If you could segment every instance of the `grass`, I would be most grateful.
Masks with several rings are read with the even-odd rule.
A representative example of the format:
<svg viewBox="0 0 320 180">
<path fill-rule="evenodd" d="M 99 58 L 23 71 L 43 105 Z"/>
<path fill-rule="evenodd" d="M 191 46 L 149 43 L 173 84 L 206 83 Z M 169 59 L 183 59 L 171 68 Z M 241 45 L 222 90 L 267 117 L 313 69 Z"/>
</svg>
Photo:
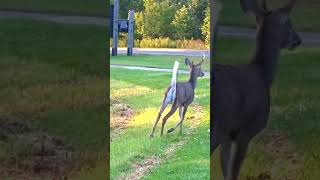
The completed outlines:
<svg viewBox="0 0 320 180">
<path fill-rule="evenodd" d="M 125 55 L 118 55 L 120 56 L 112 57 L 109 64 L 122 65 L 140 66 L 147 67 L 170 68 L 173 68 L 174 61 L 178 61 L 180 65 L 179 64 L 179 69 L 188 69 L 188 68 L 185 64 L 184 59 L 185 61 L 186 56 L 164 56 L 144 55 L 140 55 L 136 56 L 136 55 L 129 57 Z M 209 69 L 209 60 L 207 56 L 202 66 L 202 69 L 206 71 L 210 70 Z M 195 63 L 196 63 L 200 62 L 202 57 L 187 57 L 191 60 Z"/>
<path fill-rule="evenodd" d="M 275 135 L 270 137 L 267 132 L 262 133 L 259 137 L 255 138 L 251 145 L 243 167 L 242 166 L 241 178 L 246 179 L 258 179 L 265 175 L 271 175 L 275 171 L 273 179 L 284 179 L 288 178 L 301 179 L 317 179 L 319 173 L 315 167 L 320 167 L 319 160 L 320 145 L 317 140 L 320 133 L 319 114 L 320 101 L 319 86 L 319 81 L 320 77 L 318 71 L 320 64 L 318 60 L 320 56 L 320 48 L 305 48 L 301 47 L 294 51 L 282 51 L 279 63 L 278 72 L 271 91 L 272 100 L 271 112 L 268 125 L 268 129 Z M 216 60 L 223 63 L 230 64 L 246 63 L 255 44 L 247 40 L 222 38 L 218 40 L 218 46 Z M 216 161 L 214 172 L 214 179 L 221 179 L 221 171 L 219 164 L 218 152 L 214 156 Z M 274 153 L 273 148 L 277 148 L 280 152 Z"/>
<path fill-rule="evenodd" d="M 298 1 L 295 7 L 291 16 L 293 24 L 298 30 L 303 31 L 312 31 L 316 32 L 320 30 L 320 24 L 318 20 L 319 14 L 318 10 L 320 6 L 320 4 L 318 1 L 310 0 L 304 1 Z M 244 14 L 240 7 L 239 2 L 235 2 L 231 0 L 223 0 L 222 3 L 222 7 L 221 16 L 218 23 L 225 25 L 243 26 L 248 27 L 254 27 L 255 23 L 254 18 L 248 16 Z M 282 1 L 270 0 L 272 1 L 267 1 L 269 9 L 276 9 L 288 1 Z"/>
<path fill-rule="evenodd" d="M 204 116 L 200 117 L 201 121 L 200 125 L 190 137 L 181 136 L 178 132 L 169 135 L 165 135 L 161 139 L 159 136 L 159 124 L 154 138 L 150 140 L 149 136 L 162 99 L 164 90 L 170 82 L 171 77 L 171 73 L 163 73 L 133 70 L 125 71 L 123 69 L 111 68 L 111 98 L 112 100 L 127 104 L 133 109 L 134 115 L 131 119 L 127 129 L 121 134 L 115 137 L 111 144 L 110 164 L 111 168 L 111 179 L 116 179 L 127 175 L 132 172 L 134 164 L 141 163 L 145 158 L 154 157 L 165 158 L 165 151 L 173 144 L 187 138 L 187 143 L 179 149 L 171 158 L 167 159 L 144 176 L 145 179 L 156 179 L 166 174 L 167 178 L 172 179 L 185 177 L 187 171 L 194 176 L 209 178 L 209 135 L 208 131 L 209 125 L 209 79 L 205 78 L 199 79 L 198 85 L 196 91 L 195 103 L 198 104 L 204 108 Z M 186 116 L 186 120 L 184 124 L 184 134 L 192 123 L 190 118 L 195 114 L 194 109 L 190 108 Z M 166 129 L 173 126 L 178 120 L 177 112 L 173 118 L 169 119 Z M 147 56 L 151 58 L 153 57 L 166 60 L 168 56 Z M 179 81 L 188 79 L 187 75 L 179 75 Z M 150 61 L 145 65 L 150 66 L 158 66 L 154 61 Z M 191 162 L 199 162 L 199 167 L 189 166 Z M 146 56 L 133 56 L 137 59 L 142 59 Z M 121 58 L 121 55 L 116 58 L 112 57 L 111 61 Z M 172 165 L 175 167 L 175 171 L 170 170 Z M 131 93 L 134 89 L 134 94 Z"/>
<path fill-rule="evenodd" d="M 26 10 L 29 11 L 52 12 L 55 13 L 73 13 L 87 15 L 93 15 L 104 16 L 108 15 L 108 10 L 109 12 L 107 1 L 100 1 L 94 0 L 96 1 L 84 0 L 67 0 L 69 1 L 59 0 L 54 1 L 46 0 L 32 0 L 28 1 L 18 0 L 2 0 L 0 3 L 0 9 Z"/>
<path fill-rule="evenodd" d="M 77 179 L 81 176 L 104 179 L 108 176 L 105 172 L 106 162 L 105 153 L 107 142 L 107 123 L 108 115 L 105 110 L 108 99 L 106 97 L 107 79 L 105 62 L 106 54 L 104 37 L 106 30 L 95 26 L 71 25 L 63 25 L 52 23 L 32 21 L 12 20 L 0 20 L 0 39 L 0 94 L 2 98 L 0 104 L 1 119 L 13 119 L 19 122 L 31 124 L 32 129 L 30 133 L 21 135 L 44 133 L 50 136 L 61 138 L 64 144 L 71 149 L 76 158 L 73 163 L 77 168 L 70 171 L 72 178 Z M 11 164 L 5 164 L 10 156 L 19 156 L 14 152 L 0 152 L 1 167 L 7 167 Z M 2 148 L 10 148 L 13 142 L 19 148 L 15 135 L 11 141 L 0 141 Z"/>
</svg>

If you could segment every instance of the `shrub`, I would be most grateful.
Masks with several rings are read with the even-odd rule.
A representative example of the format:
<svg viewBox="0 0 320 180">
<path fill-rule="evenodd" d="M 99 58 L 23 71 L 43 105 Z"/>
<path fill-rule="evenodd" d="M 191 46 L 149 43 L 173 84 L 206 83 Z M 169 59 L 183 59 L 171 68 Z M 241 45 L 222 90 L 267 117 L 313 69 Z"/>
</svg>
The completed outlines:
<svg viewBox="0 0 320 180">
<path fill-rule="evenodd" d="M 172 48 L 191 49 L 207 49 L 206 44 L 201 40 L 195 40 L 191 39 L 191 40 L 186 39 L 178 40 L 173 40 L 169 38 L 164 38 L 160 37 L 162 38 L 152 38 L 154 39 L 148 38 L 144 38 L 140 40 L 138 39 L 136 39 L 134 43 L 134 47 L 141 48 Z M 127 41 L 126 37 L 122 37 L 124 38 L 119 39 L 118 43 L 118 47 L 127 47 Z M 112 46 L 112 39 L 110 39 L 110 46 Z"/>
</svg>

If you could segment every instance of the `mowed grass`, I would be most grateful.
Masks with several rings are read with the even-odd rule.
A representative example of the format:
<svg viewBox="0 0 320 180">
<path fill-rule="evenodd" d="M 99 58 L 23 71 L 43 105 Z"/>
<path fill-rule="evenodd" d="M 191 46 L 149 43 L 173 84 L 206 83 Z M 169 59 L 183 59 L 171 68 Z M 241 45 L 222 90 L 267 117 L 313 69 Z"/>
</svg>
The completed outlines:
<svg viewBox="0 0 320 180">
<path fill-rule="evenodd" d="M 315 32 L 320 31 L 320 22 L 317 20 L 320 14 L 318 10 L 320 6 L 320 2 L 313 0 L 307 0 L 303 1 L 298 1 L 293 10 L 291 15 L 291 19 L 293 24 L 298 30 L 303 31 L 313 31 Z M 230 25 L 250 27 L 255 27 L 255 20 L 252 16 L 251 18 L 248 16 L 241 10 L 239 1 L 235 2 L 232 0 L 222 0 L 222 8 L 221 15 L 219 18 L 219 23 L 225 25 Z M 269 9 L 274 10 L 284 5 L 287 1 L 268 0 L 267 3 Z"/>
<path fill-rule="evenodd" d="M 109 10 L 108 7 L 108 1 L 101 1 L 93 0 L 95 1 L 85 0 L 57 0 L 53 1 L 49 0 L 30 0 L 26 1 L 20 0 L 1 0 L 0 3 L 0 9 L 4 9 L 4 10 L 8 9 L 13 10 L 19 10 L 34 11 L 54 13 L 73 13 L 87 15 L 91 15 L 104 16 L 108 15 Z"/>
<path fill-rule="evenodd" d="M 132 172 L 135 164 L 144 162 L 144 159 L 152 157 L 165 158 L 165 153 L 170 146 L 182 140 L 187 140 L 186 144 L 177 150 L 175 154 L 155 167 L 142 178 L 147 179 L 158 179 L 166 175 L 166 179 L 175 179 L 184 178 L 186 173 L 193 174 L 193 177 L 204 177 L 209 178 L 209 120 L 209 78 L 202 78 L 198 80 L 198 84 L 196 90 L 195 104 L 202 106 L 203 110 L 201 117 L 195 117 L 195 110 L 192 106 L 188 111 L 183 126 L 183 135 L 179 135 L 179 129 L 175 132 L 171 134 L 166 134 L 167 130 L 178 122 L 178 113 L 169 119 L 165 127 L 164 136 L 160 139 L 161 120 L 156 130 L 155 136 L 152 140 L 149 137 L 163 97 L 164 92 L 171 80 L 172 73 L 155 72 L 132 70 L 128 70 L 117 68 L 111 68 L 111 99 L 128 105 L 134 110 L 134 116 L 131 118 L 127 128 L 123 133 L 113 139 L 111 143 L 111 158 L 110 162 L 111 170 L 111 179 L 115 179 L 126 176 Z M 197 129 L 191 135 L 185 136 L 191 126 L 193 118 L 200 118 L 201 122 Z M 178 76 L 180 81 L 186 80 L 189 76 L 182 74 Z M 198 166 L 189 166 L 193 162 L 197 162 Z M 156 66 L 155 64 L 150 63 L 147 65 Z M 161 58 L 166 59 L 166 56 L 159 56 Z"/>
<path fill-rule="evenodd" d="M 203 57 L 177 56 L 172 56 L 168 55 L 164 56 L 154 55 L 137 55 L 129 56 L 123 55 L 120 55 L 116 56 L 112 56 L 109 64 L 120 65 L 140 66 L 147 67 L 168 68 L 173 68 L 174 62 L 177 61 L 179 62 L 179 69 L 188 69 L 188 68 L 185 64 L 185 58 L 187 57 L 194 62 L 194 64 L 201 62 L 202 58 Z M 204 62 L 202 65 L 202 69 L 206 71 L 210 70 L 209 69 L 209 57 L 206 57 Z"/>
<path fill-rule="evenodd" d="M 75 180 L 78 174 L 107 179 L 105 171 L 106 167 L 107 127 L 108 114 L 106 113 L 107 93 L 107 73 L 105 43 L 105 34 L 108 30 L 92 26 L 62 25 L 53 23 L 13 20 L 0 20 L 0 27 L 0 93 L 1 97 L 0 106 L 1 119 L 14 119 L 21 122 L 27 121 L 33 127 L 34 133 L 41 132 L 54 137 L 59 137 L 67 146 L 73 148 L 73 154 L 77 157 L 73 163 L 80 169 L 71 171 Z M 9 157 L 16 156 L 14 151 L 2 151 L 0 154 L 1 162 L 5 163 Z M 2 143 L 4 149 L 11 148 L 10 142 Z"/>
<path fill-rule="evenodd" d="M 320 103 L 319 83 L 320 77 L 319 73 L 320 63 L 320 48 L 305 48 L 301 47 L 293 51 L 282 50 L 276 77 L 271 92 L 272 99 L 271 104 L 271 112 L 268 125 L 268 130 L 264 132 L 258 137 L 254 139 L 250 146 L 249 151 L 242 168 L 241 179 L 257 179 L 268 176 L 274 179 L 284 179 L 291 178 L 299 180 L 306 179 L 317 179 L 319 175 L 318 167 L 320 166 L 319 160 L 320 144 L 318 140 L 320 134 L 319 111 Z M 215 60 L 227 64 L 235 64 L 246 63 L 251 55 L 254 48 L 254 43 L 247 40 L 222 38 L 217 41 L 218 44 L 217 55 Z M 219 154 L 217 150 L 214 157 L 214 179 L 222 179 L 220 165 Z"/>
</svg>

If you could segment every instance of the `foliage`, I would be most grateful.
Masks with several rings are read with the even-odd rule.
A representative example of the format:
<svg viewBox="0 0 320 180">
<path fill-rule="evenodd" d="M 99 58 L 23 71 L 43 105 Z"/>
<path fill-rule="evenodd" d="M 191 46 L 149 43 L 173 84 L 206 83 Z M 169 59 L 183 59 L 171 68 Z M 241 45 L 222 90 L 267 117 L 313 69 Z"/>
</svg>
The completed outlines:
<svg viewBox="0 0 320 180">
<path fill-rule="evenodd" d="M 173 32 L 172 30 L 173 28 L 171 24 L 174 14 L 175 10 L 176 12 L 176 7 L 171 5 L 169 2 L 165 1 L 158 2 L 154 0 L 144 0 L 144 4 L 145 10 L 143 11 L 144 15 L 143 21 L 144 25 L 142 28 L 144 33 L 143 36 L 146 37 L 151 37 L 155 38 L 164 37 L 171 37 Z"/>
<path fill-rule="evenodd" d="M 204 36 L 206 48 L 207 46 L 209 49 L 210 43 L 210 8 L 209 6 L 206 8 L 204 21 L 201 28 L 202 32 L 203 37 Z"/>
<path fill-rule="evenodd" d="M 157 0 L 143 0 L 143 7 L 137 8 L 141 10 L 136 11 L 136 33 L 140 35 L 144 38 L 154 38 L 167 37 L 173 39 L 205 39 L 204 32 L 202 32 L 202 28 L 206 14 L 206 9 L 209 8 L 208 0 L 187 0 L 183 1 Z"/>
<path fill-rule="evenodd" d="M 207 49 L 207 47 L 205 43 L 201 40 L 187 39 L 183 39 L 173 40 L 169 38 L 165 37 L 166 38 L 150 38 L 136 39 L 134 42 L 134 46 L 138 48 L 173 48 L 192 49 Z M 118 47 L 127 47 L 127 39 L 125 38 L 120 38 L 118 42 Z M 112 38 L 110 41 L 110 46 L 112 43 Z"/>
<path fill-rule="evenodd" d="M 194 16 L 193 15 L 192 9 L 189 5 L 189 7 L 186 7 L 184 4 L 176 13 L 173 20 L 171 24 L 173 25 L 175 31 L 174 38 L 178 39 L 185 38 L 189 39 L 196 35 L 199 29 L 197 26 L 200 24 L 198 19 Z"/>
</svg>

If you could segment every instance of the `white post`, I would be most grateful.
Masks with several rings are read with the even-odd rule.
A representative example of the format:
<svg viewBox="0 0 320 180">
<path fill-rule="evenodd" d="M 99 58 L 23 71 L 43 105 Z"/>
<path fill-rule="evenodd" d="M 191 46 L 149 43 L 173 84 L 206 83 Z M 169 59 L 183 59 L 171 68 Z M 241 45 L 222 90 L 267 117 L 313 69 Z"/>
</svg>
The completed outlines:
<svg viewBox="0 0 320 180">
<path fill-rule="evenodd" d="M 114 17 L 113 24 L 113 39 L 112 52 L 112 56 L 117 56 L 118 39 L 118 20 L 119 4 L 119 0 L 114 0 L 114 6 L 113 19 Z"/>
<path fill-rule="evenodd" d="M 132 56 L 133 52 L 134 42 L 134 10 L 129 10 L 128 21 L 128 41 L 127 54 L 128 56 Z"/>
</svg>

